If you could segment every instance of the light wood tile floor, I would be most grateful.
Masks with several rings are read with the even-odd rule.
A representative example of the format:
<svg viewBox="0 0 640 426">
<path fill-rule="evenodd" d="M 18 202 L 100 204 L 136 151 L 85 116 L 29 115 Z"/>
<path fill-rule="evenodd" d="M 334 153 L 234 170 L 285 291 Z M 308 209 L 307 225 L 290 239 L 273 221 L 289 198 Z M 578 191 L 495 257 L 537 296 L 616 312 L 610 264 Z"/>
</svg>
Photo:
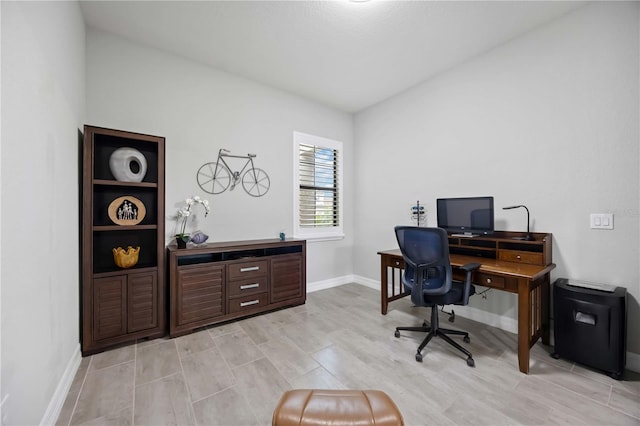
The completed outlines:
<svg viewBox="0 0 640 426">
<path fill-rule="evenodd" d="M 380 389 L 389 394 L 399 407 L 407 425 L 445 424 L 506 425 L 640 425 L 640 374 L 625 372 L 625 381 L 616 381 L 605 375 L 564 360 L 555 360 L 548 355 L 552 348 L 537 343 L 532 350 L 531 373 L 524 376 L 517 368 L 516 335 L 457 316 L 452 327 L 470 331 L 471 343 L 464 345 L 473 352 L 476 368 L 467 367 L 464 356 L 439 339 L 432 340 L 423 352 L 424 363 L 414 361 L 414 352 L 424 335 L 417 333 L 405 333 L 399 338 L 394 337 L 394 327 L 400 325 L 420 325 L 429 315 L 427 308 L 415 308 L 405 299 L 393 302 L 386 317 L 380 314 L 379 292 L 363 286 L 351 284 L 309 294 L 305 305 L 279 311 L 207 329 L 175 339 L 157 339 L 109 351 L 83 359 L 58 420 L 59 425 L 89 424 L 94 425 L 269 425 L 274 407 L 285 390 L 296 388 Z"/>
</svg>

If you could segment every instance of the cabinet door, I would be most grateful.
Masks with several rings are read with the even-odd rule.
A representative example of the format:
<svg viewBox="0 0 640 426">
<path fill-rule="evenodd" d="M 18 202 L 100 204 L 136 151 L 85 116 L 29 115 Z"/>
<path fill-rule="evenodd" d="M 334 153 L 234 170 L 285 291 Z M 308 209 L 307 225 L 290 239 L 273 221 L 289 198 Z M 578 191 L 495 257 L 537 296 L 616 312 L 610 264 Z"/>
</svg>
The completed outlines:
<svg viewBox="0 0 640 426">
<path fill-rule="evenodd" d="M 127 311 L 126 302 L 126 286 L 127 282 L 126 275 L 120 275 L 112 277 L 98 278 L 94 280 L 93 295 L 93 338 L 97 341 L 107 338 L 126 334 L 126 317 Z"/>
<path fill-rule="evenodd" d="M 224 265 L 201 265 L 193 266 L 178 267 L 177 276 L 177 324 L 182 325 L 199 321 L 203 321 L 220 316 L 225 314 L 224 283 Z"/>
<path fill-rule="evenodd" d="M 302 275 L 303 271 L 301 255 L 282 255 L 271 258 L 270 303 L 273 303 L 303 296 Z"/>
<path fill-rule="evenodd" d="M 133 332 L 153 328 L 158 325 L 158 297 L 157 274 L 154 272 L 148 273 L 131 274 L 128 278 L 127 288 L 128 300 L 128 332 Z"/>
</svg>

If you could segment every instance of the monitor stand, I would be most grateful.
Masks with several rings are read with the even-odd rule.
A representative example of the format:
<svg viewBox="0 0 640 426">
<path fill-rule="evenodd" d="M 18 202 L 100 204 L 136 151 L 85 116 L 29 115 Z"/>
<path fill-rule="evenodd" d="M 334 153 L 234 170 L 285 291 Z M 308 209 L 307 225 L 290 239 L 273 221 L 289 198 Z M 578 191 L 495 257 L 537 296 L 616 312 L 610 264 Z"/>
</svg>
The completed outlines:
<svg viewBox="0 0 640 426">
<path fill-rule="evenodd" d="M 479 236 L 478 234 L 466 233 L 454 233 L 456 234 L 451 234 L 451 236 L 456 237 L 461 237 L 470 238 Z"/>
</svg>

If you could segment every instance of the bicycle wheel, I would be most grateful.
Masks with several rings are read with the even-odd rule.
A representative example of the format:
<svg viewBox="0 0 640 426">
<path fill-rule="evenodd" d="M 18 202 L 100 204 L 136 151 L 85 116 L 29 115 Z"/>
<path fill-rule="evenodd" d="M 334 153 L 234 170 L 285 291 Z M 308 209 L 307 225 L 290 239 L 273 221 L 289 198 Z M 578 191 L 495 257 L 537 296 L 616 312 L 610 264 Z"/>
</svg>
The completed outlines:
<svg viewBox="0 0 640 426">
<path fill-rule="evenodd" d="M 268 176 L 264 170 L 257 168 L 253 168 L 244 173 L 242 180 L 242 184 L 245 191 L 250 195 L 256 197 L 262 196 L 268 192 L 270 185 L 270 180 Z"/>
<path fill-rule="evenodd" d="M 197 173 L 197 178 L 198 184 L 203 191 L 212 194 L 219 194 L 225 191 L 229 186 L 231 179 L 230 174 L 226 167 L 221 164 L 217 164 L 216 162 L 209 162 L 200 167 Z"/>
</svg>

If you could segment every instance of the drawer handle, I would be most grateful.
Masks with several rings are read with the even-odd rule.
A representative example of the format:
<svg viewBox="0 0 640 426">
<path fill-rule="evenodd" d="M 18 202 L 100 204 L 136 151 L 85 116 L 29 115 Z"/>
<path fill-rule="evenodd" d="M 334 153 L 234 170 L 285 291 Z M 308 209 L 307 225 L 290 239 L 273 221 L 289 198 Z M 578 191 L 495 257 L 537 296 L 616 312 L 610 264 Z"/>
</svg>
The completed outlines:
<svg viewBox="0 0 640 426">
<path fill-rule="evenodd" d="M 261 268 L 258 266 L 254 266 L 250 267 L 240 268 L 240 272 L 248 272 L 253 271 L 257 271 Z"/>
<path fill-rule="evenodd" d="M 400 264 L 400 262 L 399 261 L 395 261 L 395 266 L 399 266 Z"/>
<path fill-rule="evenodd" d="M 255 300 L 249 301 L 240 303 L 240 307 L 244 307 L 254 305 L 259 303 L 261 302 L 257 299 Z"/>
<path fill-rule="evenodd" d="M 254 284 L 249 284 L 241 285 L 240 288 L 242 290 L 256 288 L 257 288 L 261 285 L 258 283 L 252 283 Z"/>
<path fill-rule="evenodd" d="M 520 260 L 522 258 L 520 257 L 522 256 L 518 255 L 515 257 Z"/>
<path fill-rule="evenodd" d="M 486 282 L 487 284 L 491 284 L 492 282 L 491 278 L 486 278 Z"/>
</svg>

